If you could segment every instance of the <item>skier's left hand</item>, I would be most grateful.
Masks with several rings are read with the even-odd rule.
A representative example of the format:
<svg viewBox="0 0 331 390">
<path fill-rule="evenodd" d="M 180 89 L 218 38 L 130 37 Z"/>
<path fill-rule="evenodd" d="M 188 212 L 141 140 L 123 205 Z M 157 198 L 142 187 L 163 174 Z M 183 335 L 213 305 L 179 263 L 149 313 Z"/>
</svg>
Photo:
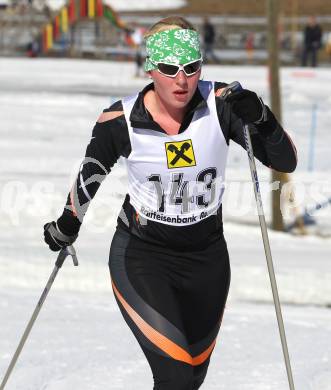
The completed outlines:
<svg viewBox="0 0 331 390">
<path fill-rule="evenodd" d="M 226 96 L 225 101 L 229 103 L 233 112 L 246 124 L 251 123 L 260 123 L 265 120 L 264 115 L 265 111 L 265 107 L 261 99 L 260 100 L 256 93 L 246 89 L 243 89 L 238 91 L 233 92 Z"/>
</svg>

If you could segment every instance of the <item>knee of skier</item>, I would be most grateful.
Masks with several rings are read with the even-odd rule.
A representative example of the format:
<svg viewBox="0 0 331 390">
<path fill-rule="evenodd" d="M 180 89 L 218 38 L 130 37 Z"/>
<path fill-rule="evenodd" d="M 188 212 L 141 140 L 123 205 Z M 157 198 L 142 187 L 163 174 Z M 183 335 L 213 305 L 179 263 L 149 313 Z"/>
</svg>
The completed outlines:
<svg viewBox="0 0 331 390">
<path fill-rule="evenodd" d="M 209 365 L 210 359 L 209 357 L 205 362 L 200 365 L 194 367 L 193 383 L 192 390 L 198 390 L 203 383 L 207 373 Z"/>
<path fill-rule="evenodd" d="M 198 390 L 203 383 L 206 375 L 206 373 L 202 376 L 194 377 L 193 385 L 192 390 Z"/>
<path fill-rule="evenodd" d="M 154 386 L 153 390 L 192 390 L 193 382 L 194 381 L 193 370 L 189 367 L 182 367 L 182 369 L 178 369 L 172 375 L 162 379 L 154 378 Z"/>
</svg>

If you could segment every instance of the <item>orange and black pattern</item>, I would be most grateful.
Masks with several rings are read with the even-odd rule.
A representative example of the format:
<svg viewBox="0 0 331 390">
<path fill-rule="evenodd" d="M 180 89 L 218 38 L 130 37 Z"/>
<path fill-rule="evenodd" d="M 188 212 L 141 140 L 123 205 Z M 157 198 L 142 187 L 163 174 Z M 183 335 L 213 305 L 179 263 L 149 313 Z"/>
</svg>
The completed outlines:
<svg viewBox="0 0 331 390">
<path fill-rule="evenodd" d="M 143 350 L 163 358 L 173 359 L 186 365 L 197 367 L 208 362 L 215 345 L 228 292 L 230 277 L 230 271 L 226 244 L 223 238 L 219 239 L 210 247 L 189 252 L 174 250 L 140 240 L 119 227 L 113 239 L 110 255 L 110 268 L 114 293 L 122 313 L 126 321 L 135 335 Z M 153 369 L 154 360 L 148 359 L 154 374 L 157 370 Z"/>
</svg>

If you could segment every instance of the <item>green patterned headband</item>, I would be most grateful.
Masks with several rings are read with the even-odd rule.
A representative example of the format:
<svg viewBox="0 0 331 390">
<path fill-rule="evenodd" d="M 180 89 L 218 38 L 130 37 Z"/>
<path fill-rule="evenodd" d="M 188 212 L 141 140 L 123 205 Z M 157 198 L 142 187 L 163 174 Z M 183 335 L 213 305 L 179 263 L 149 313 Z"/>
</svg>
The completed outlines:
<svg viewBox="0 0 331 390">
<path fill-rule="evenodd" d="M 183 64 L 200 59 L 201 58 L 200 43 L 198 32 L 190 29 L 172 29 L 155 33 L 146 39 L 146 49 L 147 57 L 145 61 L 144 68 L 146 72 L 153 70 L 157 68 L 156 63 L 159 62 L 163 62 L 176 65 Z"/>
</svg>

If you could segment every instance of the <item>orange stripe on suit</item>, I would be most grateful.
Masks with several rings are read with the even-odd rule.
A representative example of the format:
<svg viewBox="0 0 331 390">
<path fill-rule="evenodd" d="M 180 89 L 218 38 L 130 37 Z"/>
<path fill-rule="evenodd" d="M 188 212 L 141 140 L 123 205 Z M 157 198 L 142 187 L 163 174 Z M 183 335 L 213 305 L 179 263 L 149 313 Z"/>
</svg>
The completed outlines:
<svg viewBox="0 0 331 390">
<path fill-rule="evenodd" d="M 73 195 L 74 187 L 73 187 L 70 193 L 70 200 L 71 204 L 72 212 L 75 217 L 77 217 L 78 213 L 77 215 L 77 211 L 74 204 L 74 199 Z"/>
<path fill-rule="evenodd" d="M 210 346 L 202 353 L 196 357 L 192 357 L 189 353 L 172 341 L 157 331 L 148 324 L 126 301 L 120 293 L 112 281 L 112 286 L 114 290 L 115 294 L 117 298 L 121 303 L 125 310 L 143 334 L 154 344 L 164 352 L 174 359 L 187 363 L 193 366 L 202 364 L 210 355 L 215 345 L 216 341 L 215 339 Z"/>
</svg>

